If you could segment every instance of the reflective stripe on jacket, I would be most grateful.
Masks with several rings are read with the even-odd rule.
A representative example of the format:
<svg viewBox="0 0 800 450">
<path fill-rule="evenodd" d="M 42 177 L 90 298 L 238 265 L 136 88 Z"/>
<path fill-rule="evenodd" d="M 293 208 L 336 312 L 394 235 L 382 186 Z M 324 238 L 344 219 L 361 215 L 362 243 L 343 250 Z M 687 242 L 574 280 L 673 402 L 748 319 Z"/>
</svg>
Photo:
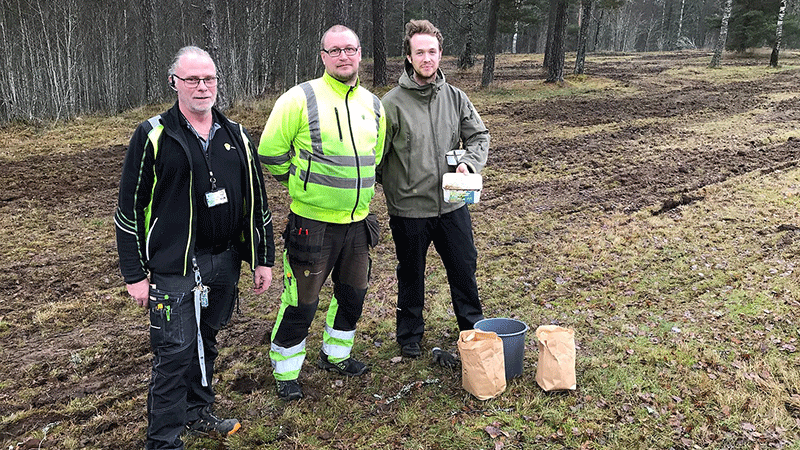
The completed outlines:
<svg viewBox="0 0 800 450">
<path fill-rule="evenodd" d="M 378 98 L 360 85 L 353 86 L 345 85 L 325 73 L 322 77 L 295 86 L 277 100 L 262 134 L 258 150 L 260 158 L 274 177 L 288 187 L 292 201 L 289 209 L 300 216 L 326 222 L 343 224 L 363 220 L 369 212 L 369 204 L 374 194 L 375 168 L 382 158 L 385 135 L 385 116 L 383 106 Z"/>
</svg>

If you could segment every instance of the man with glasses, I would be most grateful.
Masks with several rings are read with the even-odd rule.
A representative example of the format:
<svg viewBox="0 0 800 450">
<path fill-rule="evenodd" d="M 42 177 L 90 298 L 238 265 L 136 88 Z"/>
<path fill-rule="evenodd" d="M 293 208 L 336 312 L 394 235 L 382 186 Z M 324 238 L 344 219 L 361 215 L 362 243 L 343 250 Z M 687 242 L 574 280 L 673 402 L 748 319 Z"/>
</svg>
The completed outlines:
<svg viewBox="0 0 800 450">
<path fill-rule="evenodd" d="M 266 123 L 258 148 L 261 160 L 276 179 L 286 185 L 291 197 L 290 212 L 284 233 L 285 249 L 283 258 L 284 286 L 279 313 L 272 333 L 270 355 L 279 398 L 288 401 L 303 397 L 298 378 L 306 353 L 306 337 L 318 306 L 321 287 L 330 274 L 333 284 L 333 295 L 327 313 L 322 345 L 317 364 L 321 368 L 347 376 L 360 376 L 369 368 L 351 356 L 357 322 L 361 315 L 369 280 L 370 264 L 369 246 L 377 244 L 377 220 L 369 212 L 369 205 L 374 193 L 376 163 L 380 162 L 385 132 L 384 111 L 379 99 L 360 85 L 358 74 L 361 52 L 358 37 L 348 28 L 336 24 L 322 36 L 320 55 L 325 67 L 324 76 L 293 87 L 278 99 Z"/>
<path fill-rule="evenodd" d="M 446 153 L 457 148 L 463 152 L 454 170 L 459 173 L 480 173 L 487 160 L 490 136 L 475 108 L 463 91 L 447 83 L 439 65 L 441 59 L 443 38 L 441 32 L 427 20 L 412 20 L 407 24 L 404 41 L 405 69 L 400 76 L 399 84 L 382 98 L 387 114 L 387 135 L 384 159 L 378 172 L 385 194 L 397 259 L 398 296 L 396 318 L 396 337 L 402 356 L 415 358 L 421 355 L 420 343 L 424 332 L 425 260 L 431 242 L 439 254 L 446 270 L 454 313 L 460 330 L 471 329 L 483 316 L 475 277 L 477 253 L 473 238 L 470 214 L 465 203 L 444 203 L 442 184 L 444 174 L 451 170 L 446 161 Z M 439 364 L 452 367 L 456 362 L 449 352 L 438 352 L 434 355 Z"/>
<path fill-rule="evenodd" d="M 238 287 L 242 260 L 247 261 L 253 271 L 254 294 L 263 294 L 271 284 L 274 249 L 272 224 L 262 173 L 251 138 L 242 126 L 228 119 L 215 108 L 217 80 L 215 65 L 208 53 L 198 47 L 184 47 L 177 53 L 168 75 L 168 82 L 177 95 L 177 102 L 171 109 L 140 124 L 132 136 L 123 167 L 115 219 L 120 268 L 129 292 L 138 305 L 149 309 L 151 347 L 154 354 L 147 404 L 148 420 L 146 449 L 184 449 L 180 434 L 186 431 L 227 436 L 241 428 L 237 419 L 220 419 L 211 412 L 215 397 L 212 385 L 218 331 L 229 321 L 238 299 Z"/>
</svg>

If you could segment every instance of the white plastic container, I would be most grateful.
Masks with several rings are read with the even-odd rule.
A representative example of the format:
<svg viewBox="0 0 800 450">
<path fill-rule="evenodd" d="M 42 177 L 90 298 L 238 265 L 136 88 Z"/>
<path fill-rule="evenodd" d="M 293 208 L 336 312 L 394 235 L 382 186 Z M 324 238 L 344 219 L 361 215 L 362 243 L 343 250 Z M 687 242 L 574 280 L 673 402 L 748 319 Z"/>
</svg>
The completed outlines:
<svg viewBox="0 0 800 450">
<path fill-rule="evenodd" d="M 443 175 L 443 189 L 444 201 L 450 203 L 462 203 L 473 204 L 479 202 L 482 188 L 482 176 L 479 174 L 447 173 Z"/>
</svg>

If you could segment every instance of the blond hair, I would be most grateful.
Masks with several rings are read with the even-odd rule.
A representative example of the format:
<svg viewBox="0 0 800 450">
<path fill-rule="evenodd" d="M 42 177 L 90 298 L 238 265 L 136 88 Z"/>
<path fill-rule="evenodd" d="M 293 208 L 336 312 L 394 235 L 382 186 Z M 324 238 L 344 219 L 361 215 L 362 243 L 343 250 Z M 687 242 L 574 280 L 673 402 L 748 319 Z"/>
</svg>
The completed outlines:
<svg viewBox="0 0 800 450">
<path fill-rule="evenodd" d="M 320 49 L 325 51 L 324 43 L 326 38 L 329 33 L 333 33 L 350 32 L 355 36 L 357 42 L 357 46 L 361 47 L 360 46 L 360 40 L 357 34 L 351 29 L 343 25 L 334 25 L 323 33 L 320 43 Z"/>
</svg>

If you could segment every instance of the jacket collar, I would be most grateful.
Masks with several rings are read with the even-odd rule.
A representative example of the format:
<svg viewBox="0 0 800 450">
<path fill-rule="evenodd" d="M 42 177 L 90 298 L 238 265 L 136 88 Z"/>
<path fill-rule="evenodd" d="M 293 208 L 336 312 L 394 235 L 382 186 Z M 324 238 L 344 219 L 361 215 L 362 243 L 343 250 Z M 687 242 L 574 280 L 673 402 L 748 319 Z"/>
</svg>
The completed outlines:
<svg viewBox="0 0 800 450">
<path fill-rule="evenodd" d="M 180 111 L 177 100 L 174 105 L 163 115 L 164 124 L 166 129 L 177 132 L 186 124 L 186 120 Z M 220 126 L 228 128 L 228 131 L 232 133 L 232 135 L 238 136 L 238 133 L 234 133 L 229 120 L 215 107 L 212 107 L 213 122 L 219 124 Z"/>
<path fill-rule="evenodd" d="M 338 94 L 343 97 L 352 89 L 353 91 L 357 90 L 360 85 L 360 78 L 357 79 L 355 86 L 352 86 L 345 84 L 334 78 L 326 72 L 323 73 L 322 79 Z"/>
<path fill-rule="evenodd" d="M 183 116 L 176 101 L 172 108 L 162 115 L 163 124 L 165 128 L 165 132 L 179 142 L 186 153 L 191 162 L 188 144 L 184 138 L 184 134 L 181 130 L 186 120 Z M 212 107 L 212 111 L 214 122 L 227 129 L 229 136 L 237 142 L 237 147 L 241 148 L 244 143 L 241 139 L 238 130 L 235 129 L 233 125 L 216 107 Z"/>
<path fill-rule="evenodd" d="M 437 74 L 435 80 L 431 83 L 423 85 L 419 85 L 413 77 L 414 71 L 413 66 L 406 57 L 404 60 L 404 70 L 399 79 L 399 85 L 403 88 L 415 91 L 422 96 L 435 95 L 435 91 L 439 88 L 444 85 L 446 81 L 445 76 L 441 68 L 437 69 Z"/>
</svg>

